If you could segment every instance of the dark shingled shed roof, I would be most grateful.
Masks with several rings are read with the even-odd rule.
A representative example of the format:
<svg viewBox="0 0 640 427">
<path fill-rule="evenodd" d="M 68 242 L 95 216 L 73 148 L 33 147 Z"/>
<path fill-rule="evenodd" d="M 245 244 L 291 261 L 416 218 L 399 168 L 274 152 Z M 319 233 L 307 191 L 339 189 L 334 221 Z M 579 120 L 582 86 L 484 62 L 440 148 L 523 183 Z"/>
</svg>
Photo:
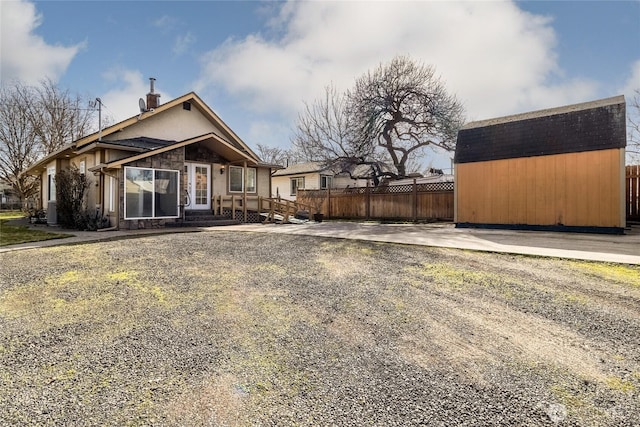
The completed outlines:
<svg viewBox="0 0 640 427">
<path fill-rule="evenodd" d="M 458 133 L 454 163 L 464 163 L 569 153 L 618 148 L 626 147 L 626 113 L 624 95 L 610 98 L 556 108 L 468 123 Z"/>
</svg>

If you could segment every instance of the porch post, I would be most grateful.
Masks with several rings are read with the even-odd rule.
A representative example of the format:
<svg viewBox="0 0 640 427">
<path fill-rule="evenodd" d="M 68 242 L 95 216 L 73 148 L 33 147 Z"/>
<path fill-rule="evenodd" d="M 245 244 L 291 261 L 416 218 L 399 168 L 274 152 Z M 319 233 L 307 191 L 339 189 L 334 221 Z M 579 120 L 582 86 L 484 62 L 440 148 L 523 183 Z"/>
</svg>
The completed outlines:
<svg viewBox="0 0 640 427">
<path fill-rule="evenodd" d="M 243 189 L 243 222 L 247 224 L 247 195 L 248 173 L 247 162 L 246 159 L 243 163 L 244 182 Z"/>
<path fill-rule="evenodd" d="M 417 182 L 415 178 L 413 180 L 412 192 L 413 194 L 413 207 L 412 212 L 413 222 L 417 222 L 418 203 L 417 192 Z"/>
<path fill-rule="evenodd" d="M 367 178 L 366 182 L 365 193 L 365 215 L 367 220 L 371 219 L 370 218 L 370 192 L 369 181 Z"/>
</svg>

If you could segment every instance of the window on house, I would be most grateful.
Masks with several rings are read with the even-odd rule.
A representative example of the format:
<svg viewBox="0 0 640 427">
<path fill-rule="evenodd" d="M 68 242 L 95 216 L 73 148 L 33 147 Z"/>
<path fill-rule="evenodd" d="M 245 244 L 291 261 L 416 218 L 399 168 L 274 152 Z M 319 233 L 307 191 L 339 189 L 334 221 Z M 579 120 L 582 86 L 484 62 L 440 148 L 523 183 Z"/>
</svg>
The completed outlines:
<svg viewBox="0 0 640 427">
<path fill-rule="evenodd" d="M 50 167 L 49 169 L 48 167 L 47 180 L 48 189 L 47 200 L 50 201 L 54 201 L 56 200 L 55 177 L 56 171 L 55 167 Z"/>
<path fill-rule="evenodd" d="M 231 166 L 229 169 L 229 192 L 244 192 L 244 168 L 237 166 Z M 247 185 L 246 191 L 249 193 L 256 193 L 256 168 L 247 168 Z"/>
<path fill-rule="evenodd" d="M 108 207 L 108 211 L 111 212 L 115 211 L 115 189 L 116 181 L 114 177 L 110 176 L 109 177 L 109 186 Z"/>
<path fill-rule="evenodd" d="M 85 172 L 86 164 L 84 160 L 79 162 L 79 167 L 78 167 L 80 175 L 81 174 L 85 174 Z"/>
<path fill-rule="evenodd" d="M 248 168 L 247 171 L 247 192 L 251 193 L 255 193 L 256 191 L 256 169 L 254 168 Z"/>
<path fill-rule="evenodd" d="M 298 177 L 294 178 L 291 178 L 291 188 L 290 195 L 296 195 L 298 189 L 304 189 L 304 177 Z"/>
<path fill-rule="evenodd" d="M 167 170 L 129 167 L 125 167 L 125 219 L 162 218 L 179 217 L 179 172 L 174 170 Z"/>
<path fill-rule="evenodd" d="M 332 176 L 326 175 L 321 175 L 320 180 L 320 188 L 323 189 L 327 189 L 332 187 Z"/>
</svg>

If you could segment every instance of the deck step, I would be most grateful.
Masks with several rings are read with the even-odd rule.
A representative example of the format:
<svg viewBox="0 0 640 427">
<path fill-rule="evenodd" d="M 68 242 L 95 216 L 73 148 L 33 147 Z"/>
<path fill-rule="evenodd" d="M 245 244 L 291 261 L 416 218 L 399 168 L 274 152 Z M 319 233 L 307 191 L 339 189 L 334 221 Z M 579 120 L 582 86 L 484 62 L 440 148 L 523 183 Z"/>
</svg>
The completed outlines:
<svg viewBox="0 0 640 427">
<path fill-rule="evenodd" d="M 169 223 L 166 224 L 166 227 L 178 228 L 181 227 L 211 227 L 218 226 L 235 225 L 240 224 L 240 221 L 235 220 L 227 218 L 222 219 L 206 220 L 186 220 L 181 222 Z"/>
<path fill-rule="evenodd" d="M 184 212 L 186 217 L 195 216 L 204 216 L 213 215 L 213 214 L 212 210 L 208 210 L 207 209 L 203 210 L 185 210 Z"/>
<path fill-rule="evenodd" d="M 231 218 L 227 215 L 216 215 L 210 210 L 186 210 L 184 213 L 184 218 L 173 223 L 168 223 L 166 227 L 209 227 L 231 225 L 239 224 L 240 222 Z"/>
<path fill-rule="evenodd" d="M 197 221 L 213 221 L 226 220 L 230 219 L 230 217 L 226 215 L 214 215 L 210 214 L 208 215 L 202 214 L 200 215 L 191 215 L 189 216 L 185 215 L 184 221 L 186 222 Z"/>
</svg>

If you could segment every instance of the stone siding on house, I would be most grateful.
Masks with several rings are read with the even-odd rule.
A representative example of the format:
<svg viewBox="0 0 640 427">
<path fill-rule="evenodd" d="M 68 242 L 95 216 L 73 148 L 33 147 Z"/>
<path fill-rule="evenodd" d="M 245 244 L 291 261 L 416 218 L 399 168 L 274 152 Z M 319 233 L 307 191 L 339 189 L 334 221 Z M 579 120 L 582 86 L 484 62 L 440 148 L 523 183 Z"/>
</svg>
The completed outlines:
<svg viewBox="0 0 640 427">
<path fill-rule="evenodd" d="M 185 151 L 184 147 L 180 147 L 166 152 L 128 163 L 124 166 L 133 167 L 174 170 L 180 171 L 181 180 L 180 185 L 180 191 L 186 187 L 186 177 L 184 173 Z M 120 190 L 119 228 L 129 230 L 142 229 L 163 228 L 168 223 L 177 221 L 173 218 L 153 219 L 147 219 L 125 220 L 124 215 L 125 182 L 124 171 L 124 167 L 118 171 Z"/>
</svg>

